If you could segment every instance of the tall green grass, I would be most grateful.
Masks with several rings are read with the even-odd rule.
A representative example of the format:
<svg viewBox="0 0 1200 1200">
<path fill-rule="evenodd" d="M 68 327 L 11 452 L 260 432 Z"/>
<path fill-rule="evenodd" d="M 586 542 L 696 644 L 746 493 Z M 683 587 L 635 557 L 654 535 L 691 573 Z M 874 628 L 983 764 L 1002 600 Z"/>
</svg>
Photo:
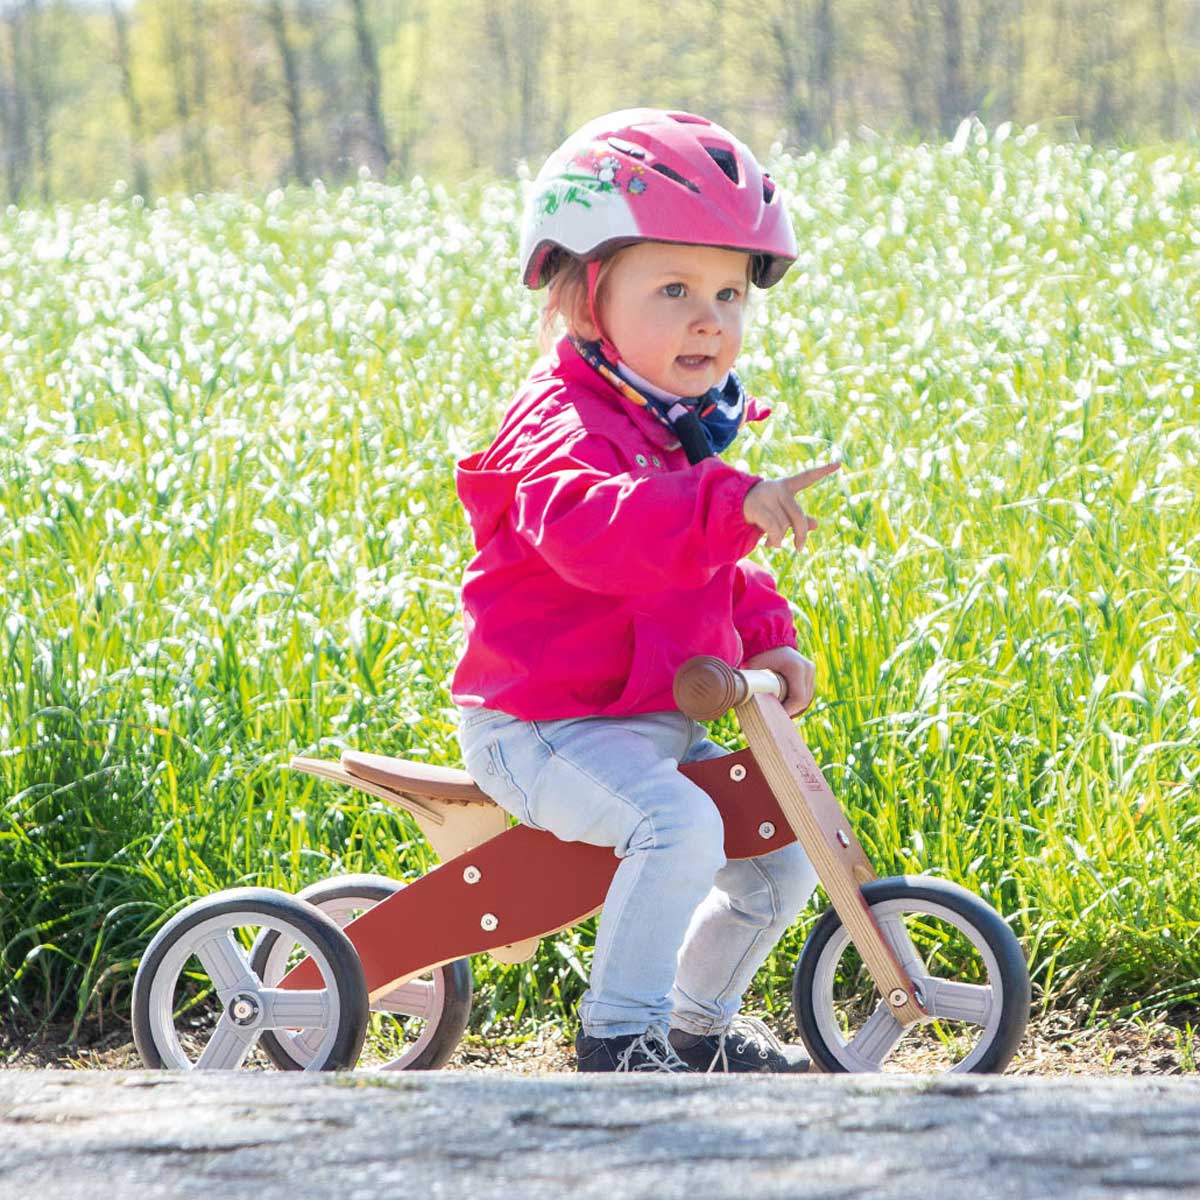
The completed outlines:
<svg viewBox="0 0 1200 1200">
<path fill-rule="evenodd" d="M 453 493 L 453 461 L 486 442 L 510 391 L 534 359 L 535 301 L 515 286 L 516 186 L 388 187 L 366 180 L 346 189 L 166 200 L 147 210 L 134 198 L 0 216 L 0 990 L 11 1017 L 29 1023 L 125 1012 L 137 955 L 163 919 L 194 898 L 242 882 L 294 889 L 333 872 L 367 869 L 412 878 L 432 862 L 415 828 L 385 805 L 281 769 L 294 752 L 334 757 L 347 745 L 450 764 L 457 757 L 447 683 L 460 643 L 455 595 L 470 543 Z M 1200 348 L 1200 156 L 1191 148 L 1104 152 L 973 126 L 950 146 L 852 145 L 775 164 L 795 215 L 802 256 L 784 284 L 757 302 L 742 374 L 776 414 L 729 453 L 767 475 L 838 455 L 847 468 L 807 498 L 822 524 L 802 556 L 760 549 L 794 604 L 803 647 L 818 662 L 820 699 L 802 726 L 881 873 L 929 871 L 962 881 L 997 904 L 1025 942 L 1042 1003 L 1167 1009 L 1200 992 L 1200 586 Z M 481 1021 L 561 1016 L 582 991 L 591 931 L 548 938 L 533 969 L 476 963 Z M 755 1003 L 783 1009 L 803 921 L 759 974 Z"/>
</svg>

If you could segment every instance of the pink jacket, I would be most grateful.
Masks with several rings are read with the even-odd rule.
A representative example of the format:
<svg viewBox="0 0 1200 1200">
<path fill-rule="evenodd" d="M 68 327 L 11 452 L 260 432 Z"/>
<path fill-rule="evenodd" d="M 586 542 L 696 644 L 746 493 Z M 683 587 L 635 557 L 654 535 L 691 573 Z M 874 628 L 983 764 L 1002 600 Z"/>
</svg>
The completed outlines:
<svg viewBox="0 0 1200 1200">
<path fill-rule="evenodd" d="M 759 479 L 712 457 L 692 467 L 670 431 L 619 394 L 563 339 L 535 368 L 515 397 L 490 448 L 458 463 L 456 486 L 470 520 L 477 552 L 464 575 L 463 598 L 466 645 L 452 682 L 452 698 L 458 706 L 488 706 L 526 720 L 592 715 L 621 715 L 675 709 L 671 688 L 674 671 L 693 654 L 712 654 L 735 666 L 762 650 L 797 643 L 790 610 L 767 571 L 742 559 L 756 544 L 762 532 L 743 518 L 743 496 Z M 749 420 L 762 420 L 770 411 L 751 401 Z"/>
</svg>

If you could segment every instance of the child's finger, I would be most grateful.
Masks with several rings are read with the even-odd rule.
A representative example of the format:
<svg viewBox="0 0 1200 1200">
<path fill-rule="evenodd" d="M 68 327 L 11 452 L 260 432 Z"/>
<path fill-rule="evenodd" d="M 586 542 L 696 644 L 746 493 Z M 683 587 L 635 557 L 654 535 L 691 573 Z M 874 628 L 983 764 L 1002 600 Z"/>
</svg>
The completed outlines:
<svg viewBox="0 0 1200 1200">
<path fill-rule="evenodd" d="M 801 521 L 794 525 L 794 539 L 795 549 L 799 552 L 806 543 L 808 533 L 816 529 L 818 523 L 815 519 L 808 516 L 801 511 L 800 515 Z"/>
<path fill-rule="evenodd" d="M 840 469 L 841 462 L 833 462 L 809 469 L 782 480 L 793 494 L 809 487 L 824 478 Z"/>
</svg>

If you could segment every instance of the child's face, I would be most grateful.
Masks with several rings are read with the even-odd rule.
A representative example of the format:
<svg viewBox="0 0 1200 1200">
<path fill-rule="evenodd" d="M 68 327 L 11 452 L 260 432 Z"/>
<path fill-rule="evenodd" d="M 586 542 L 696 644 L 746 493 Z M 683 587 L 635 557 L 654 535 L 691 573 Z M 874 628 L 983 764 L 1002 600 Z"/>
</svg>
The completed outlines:
<svg viewBox="0 0 1200 1200">
<path fill-rule="evenodd" d="M 627 365 L 653 385 L 677 395 L 698 396 L 723 381 L 741 348 L 749 259 L 746 253 L 716 248 L 651 242 L 633 245 L 620 253 L 605 276 L 600 295 L 599 315 L 608 336 Z"/>
</svg>

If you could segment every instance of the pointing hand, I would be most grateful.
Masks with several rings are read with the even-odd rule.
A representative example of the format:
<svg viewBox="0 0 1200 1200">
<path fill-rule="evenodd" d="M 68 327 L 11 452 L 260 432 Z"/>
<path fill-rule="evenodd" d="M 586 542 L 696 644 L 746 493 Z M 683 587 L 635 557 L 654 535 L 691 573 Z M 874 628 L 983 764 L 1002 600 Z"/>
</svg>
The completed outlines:
<svg viewBox="0 0 1200 1200">
<path fill-rule="evenodd" d="M 761 481 L 748 491 L 744 499 L 743 512 L 746 521 L 765 531 L 768 545 L 776 548 L 791 531 L 796 551 L 802 550 L 809 532 L 817 527 L 817 521 L 804 512 L 794 498 L 795 494 L 838 470 L 842 464 L 835 462 L 822 465 L 779 480 Z"/>
</svg>

